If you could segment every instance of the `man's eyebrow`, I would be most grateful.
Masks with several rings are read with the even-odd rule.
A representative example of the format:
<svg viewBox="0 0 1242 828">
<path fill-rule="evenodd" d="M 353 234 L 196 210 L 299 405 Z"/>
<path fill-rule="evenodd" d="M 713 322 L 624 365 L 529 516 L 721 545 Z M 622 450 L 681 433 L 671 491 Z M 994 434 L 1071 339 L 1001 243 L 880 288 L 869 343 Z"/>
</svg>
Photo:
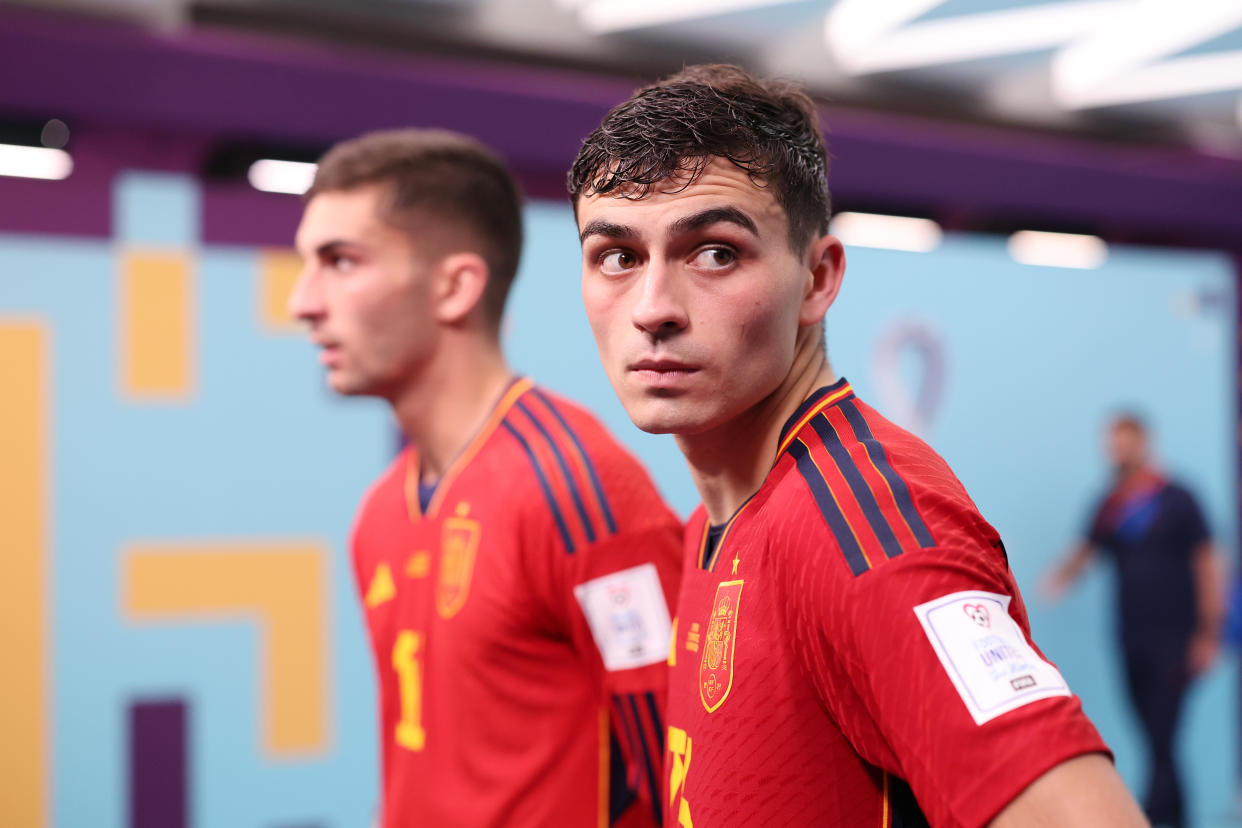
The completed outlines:
<svg viewBox="0 0 1242 828">
<path fill-rule="evenodd" d="M 758 236 L 759 232 L 756 223 L 748 215 L 738 208 L 730 206 L 711 208 L 680 218 L 669 227 L 669 236 L 695 231 L 719 223 L 729 223 L 739 226 L 748 231 L 753 235 Z"/>
<path fill-rule="evenodd" d="M 630 239 L 636 237 L 637 233 L 630 227 L 598 219 L 590 222 L 583 228 L 580 234 L 580 242 L 584 242 L 589 236 L 598 235 L 616 239 Z"/>
<path fill-rule="evenodd" d="M 338 248 L 346 246 L 350 243 L 345 240 L 341 239 L 334 239 L 322 243 L 313 248 L 316 255 L 321 256 L 332 252 Z"/>
</svg>

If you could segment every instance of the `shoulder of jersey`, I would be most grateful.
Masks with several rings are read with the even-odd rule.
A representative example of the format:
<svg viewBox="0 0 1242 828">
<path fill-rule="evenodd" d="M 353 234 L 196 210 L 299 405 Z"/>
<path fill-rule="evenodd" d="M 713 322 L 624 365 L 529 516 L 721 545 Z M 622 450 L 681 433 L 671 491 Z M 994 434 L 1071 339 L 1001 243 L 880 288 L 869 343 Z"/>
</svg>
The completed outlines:
<svg viewBox="0 0 1242 828">
<path fill-rule="evenodd" d="M 992 531 L 981 518 L 967 494 L 944 460 L 918 437 L 893 424 L 852 395 L 809 418 L 788 441 L 781 475 L 770 497 L 772 514 L 797 515 L 799 519 L 778 521 L 776 533 L 832 550 L 844 571 L 856 577 L 901 556 L 937 546 L 946 534 L 978 537 L 989 548 L 995 545 L 985 536 Z"/>
<path fill-rule="evenodd" d="M 369 515 L 396 510 L 401 514 L 405 514 L 404 488 L 406 475 L 406 467 L 409 461 L 409 448 L 400 451 L 378 477 L 371 483 L 359 502 L 358 517 L 359 522 Z"/>
<path fill-rule="evenodd" d="M 589 544 L 617 533 L 619 526 L 630 524 L 629 515 L 638 506 L 653 510 L 664 508 L 643 468 L 606 430 L 592 414 L 574 403 L 534 386 L 516 400 L 504 416 L 497 431 L 508 438 L 504 464 L 511 464 L 512 479 L 504 484 L 523 488 L 521 502 L 547 512 L 566 550 L 571 553 Z"/>
</svg>

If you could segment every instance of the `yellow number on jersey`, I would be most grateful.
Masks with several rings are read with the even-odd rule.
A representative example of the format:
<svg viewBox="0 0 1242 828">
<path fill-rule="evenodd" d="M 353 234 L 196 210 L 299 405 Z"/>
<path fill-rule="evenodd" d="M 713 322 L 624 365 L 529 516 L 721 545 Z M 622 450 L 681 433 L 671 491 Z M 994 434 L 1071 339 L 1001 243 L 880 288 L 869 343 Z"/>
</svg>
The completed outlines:
<svg viewBox="0 0 1242 828">
<path fill-rule="evenodd" d="M 420 633 L 406 630 L 399 633 L 393 647 L 392 662 L 398 678 L 401 717 L 395 729 L 395 739 L 399 745 L 413 751 L 421 751 L 425 748 L 426 735 L 421 723 L 422 689 L 422 664 L 420 657 L 424 636 Z"/>
<path fill-rule="evenodd" d="M 670 806 L 680 798 L 678 810 L 678 825 L 682 828 L 693 828 L 689 805 L 682 793 L 691 761 L 692 740 L 683 729 L 669 726 L 667 743 L 672 756 L 670 767 L 669 802 Z"/>
</svg>

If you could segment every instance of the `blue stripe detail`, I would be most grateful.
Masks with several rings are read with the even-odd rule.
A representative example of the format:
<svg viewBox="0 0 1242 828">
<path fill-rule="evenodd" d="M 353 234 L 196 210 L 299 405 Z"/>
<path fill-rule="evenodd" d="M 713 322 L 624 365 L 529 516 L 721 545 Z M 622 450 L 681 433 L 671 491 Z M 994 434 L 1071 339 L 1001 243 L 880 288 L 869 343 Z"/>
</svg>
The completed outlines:
<svg viewBox="0 0 1242 828">
<path fill-rule="evenodd" d="M 831 424 L 824 415 L 820 415 L 812 420 L 812 426 L 848 484 L 867 520 L 881 544 L 887 558 L 893 558 L 901 554 L 903 550 L 892 528 L 882 512 L 873 492 L 863 477 L 861 472 Z"/>
<path fill-rule="evenodd" d="M 654 693 L 650 692 L 644 694 L 657 738 L 657 746 L 661 761 L 665 751 L 664 728 Z"/>
<path fill-rule="evenodd" d="M 539 388 L 533 388 L 532 392 L 538 397 L 551 412 L 576 446 L 584 463 L 596 494 L 610 534 L 616 534 L 617 526 L 610 508 L 601 483 L 590 457 L 576 434 L 549 398 Z"/>
<path fill-rule="evenodd" d="M 609 734 L 609 812 L 610 824 L 615 824 L 625 813 L 637 798 L 636 792 L 629 787 L 624 759 L 615 727 Z"/>
<path fill-rule="evenodd" d="M 588 542 L 594 542 L 596 538 L 595 531 L 583 502 L 576 482 L 563 455 L 548 431 L 535 417 L 528 407 L 519 399 L 515 405 L 535 426 L 539 433 L 544 437 L 559 465 L 574 502 L 576 509 L 584 527 Z"/>
<path fill-rule="evenodd" d="M 783 444 L 791 429 L 803 416 L 828 395 L 834 393 L 847 385 L 847 380 L 843 377 L 831 385 L 818 388 L 807 397 L 784 423 L 779 436 L 778 445 Z M 853 395 L 848 395 L 845 399 L 849 399 Z"/>
<path fill-rule="evenodd" d="M 506 420 L 502 420 L 501 424 L 513 435 L 527 454 L 552 513 L 567 550 L 571 555 L 575 550 L 573 542 L 563 517 L 553 496 L 551 489 L 534 453 L 525 438 Z"/>
<path fill-rule="evenodd" d="M 889 796 L 892 818 L 891 822 L 892 828 L 929 828 L 929 824 L 916 800 L 912 791 L 906 782 L 895 776 L 889 775 Z"/>
<path fill-rule="evenodd" d="M 835 502 L 824 479 L 812 460 L 806 447 L 800 440 L 795 439 L 790 445 L 788 450 L 795 459 L 799 472 L 807 483 L 829 528 L 836 539 L 851 571 L 856 577 L 867 571 L 870 567 L 850 528 L 848 523 Z"/>
<path fill-rule="evenodd" d="M 631 694 L 627 696 L 634 718 L 634 723 L 637 737 L 642 748 L 642 752 L 646 768 L 652 805 L 655 818 L 658 825 L 662 816 L 660 789 L 657 780 L 655 768 L 653 764 L 650 751 L 642 730 L 641 721 L 635 696 Z M 663 752 L 659 756 L 659 761 L 663 763 Z"/>
<path fill-rule="evenodd" d="M 840 409 L 853 429 L 856 438 L 863 444 L 876 468 L 889 484 L 899 510 L 921 547 L 928 548 L 935 546 L 932 536 L 913 503 L 909 490 L 904 481 L 894 470 L 888 460 L 882 444 L 873 436 L 865 419 L 852 400 L 842 401 Z"/>
</svg>

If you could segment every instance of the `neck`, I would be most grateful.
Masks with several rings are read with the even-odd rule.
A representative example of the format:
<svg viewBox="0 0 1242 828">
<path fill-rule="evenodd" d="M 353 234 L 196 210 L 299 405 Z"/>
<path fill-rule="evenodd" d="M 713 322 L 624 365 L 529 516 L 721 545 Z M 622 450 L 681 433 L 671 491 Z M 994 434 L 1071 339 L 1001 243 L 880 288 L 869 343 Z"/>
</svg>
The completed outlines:
<svg viewBox="0 0 1242 828">
<path fill-rule="evenodd" d="M 423 482 L 433 482 L 440 477 L 486 420 L 512 377 L 496 339 L 475 331 L 451 331 L 446 333 L 430 364 L 398 394 L 389 400 L 403 433 L 418 452 Z"/>
<path fill-rule="evenodd" d="M 677 442 L 689 465 L 692 477 L 702 499 L 710 522 L 715 525 L 725 522 L 759 489 L 776 461 L 781 428 L 797 408 L 817 389 L 834 381 L 834 375 L 821 345 L 822 334 L 817 326 L 800 340 L 791 369 L 777 388 L 749 410 L 720 426 L 701 433 L 677 436 Z"/>
</svg>

